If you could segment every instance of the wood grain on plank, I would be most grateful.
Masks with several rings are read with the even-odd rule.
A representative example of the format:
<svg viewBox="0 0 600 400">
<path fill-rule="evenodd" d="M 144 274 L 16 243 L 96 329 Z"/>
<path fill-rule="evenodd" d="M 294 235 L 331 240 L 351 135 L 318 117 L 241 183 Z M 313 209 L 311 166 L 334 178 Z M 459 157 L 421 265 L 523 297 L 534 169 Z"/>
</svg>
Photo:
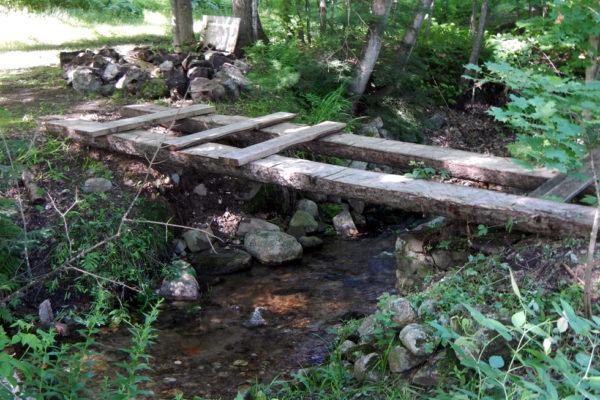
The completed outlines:
<svg viewBox="0 0 600 400">
<path fill-rule="evenodd" d="M 84 124 L 78 128 L 74 127 L 80 133 L 95 137 L 121 132 L 138 128 L 146 124 L 157 124 L 186 118 L 214 112 L 215 108 L 213 106 L 202 104 L 197 104 L 185 107 L 165 109 L 165 110 L 143 115 L 101 123 L 97 123 L 93 125 Z"/>
<path fill-rule="evenodd" d="M 585 164 L 584 168 L 577 174 L 570 176 L 567 174 L 560 174 L 546 182 L 530 193 L 530 197 L 547 198 L 567 202 L 573 199 L 591 185 L 594 181 L 594 171 L 591 162 L 590 153 L 582 160 Z M 598 167 L 600 163 L 600 149 L 595 149 L 591 154 L 594 158 L 594 166 L 596 166 L 596 172 L 600 171 Z"/>
<path fill-rule="evenodd" d="M 220 157 L 222 163 L 235 166 L 241 166 L 253 161 L 279 152 L 301 143 L 313 140 L 318 138 L 344 129 L 346 125 L 338 122 L 325 121 L 314 126 L 299 127 L 294 129 L 291 133 L 235 151 Z"/>
<path fill-rule="evenodd" d="M 286 121 L 294 118 L 296 114 L 284 112 L 279 112 L 256 118 L 249 119 L 245 121 L 232 123 L 230 124 L 202 131 L 176 138 L 167 140 L 165 144 L 171 150 L 176 150 L 196 145 L 207 142 L 214 141 L 232 134 L 250 130 L 259 129 Z"/>
</svg>

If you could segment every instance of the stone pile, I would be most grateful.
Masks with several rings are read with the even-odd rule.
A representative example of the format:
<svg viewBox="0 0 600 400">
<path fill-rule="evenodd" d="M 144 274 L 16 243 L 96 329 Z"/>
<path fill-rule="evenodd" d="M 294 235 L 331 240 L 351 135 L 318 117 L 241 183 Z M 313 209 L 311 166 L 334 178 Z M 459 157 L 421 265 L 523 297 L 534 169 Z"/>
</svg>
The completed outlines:
<svg viewBox="0 0 600 400">
<path fill-rule="evenodd" d="M 218 101 L 228 96 L 237 100 L 241 91 L 248 88 L 252 83 L 245 76 L 250 70 L 249 65 L 237 59 L 231 54 L 209 49 L 200 52 L 180 53 L 170 53 L 162 49 L 153 49 L 139 47 L 129 51 L 125 56 L 110 48 L 104 48 L 97 51 L 85 50 L 60 53 L 60 63 L 65 72 L 66 82 L 79 92 L 96 92 L 106 96 L 110 95 L 116 90 L 124 90 L 129 93 L 147 98 L 158 98 L 170 96 L 175 99 L 190 97 L 196 102 L 211 101 Z"/>
<path fill-rule="evenodd" d="M 350 340 L 346 340 L 339 346 L 344 362 L 358 381 L 378 381 L 388 374 L 402 374 L 410 384 L 427 387 L 436 386 L 441 378 L 439 363 L 446 356 L 441 352 L 436 352 L 436 340 L 429 328 L 416 322 L 421 313 L 414 310 L 409 301 L 403 298 L 396 297 L 390 299 L 380 310 L 364 319 Z M 389 338 L 394 338 L 395 345 L 388 350 Z M 386 365 L 381 364 L 386 361 Z"/>
</svg>

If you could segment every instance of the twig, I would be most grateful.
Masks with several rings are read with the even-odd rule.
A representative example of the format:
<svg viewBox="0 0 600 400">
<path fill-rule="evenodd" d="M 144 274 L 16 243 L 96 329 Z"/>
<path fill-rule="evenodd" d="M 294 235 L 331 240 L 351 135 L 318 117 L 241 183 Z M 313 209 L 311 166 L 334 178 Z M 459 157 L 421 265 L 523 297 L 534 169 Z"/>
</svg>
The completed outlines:
<svg viewBox="0 0 600 400">
<path fill-rule="evenodd" d="M 69 250 L 69 255 L 73 254 L 72 253 L 72 241 L 70 237 L 68 225 L 66 218 L 66 216 L 80 201 L 77 195 L 77 189 L 75 192 L 75 199 L 74 201 L 65 212 L 61 212 L 58 208 L 52 196 L 48 192 L 48 196 L 52 205 L 55 210 L 60 216 L 63 222 L 66 237 L 68 242 Z"/>
<path fill-rule="evenodd" d="M 101 276 L 85 270 L 69 265 L 64 268 L 69 269 L 77 271 L 85 275 L 88 275 L 93 277 L 97 279 L 104 280 L 112 283 L 126 288 L 136 292 L 139 293 L 142 291 L 138 289 L 112 279 Z"/>
<path fill-rule="evenodd" d="M 575 273 L 567 264 L 563 263 L 561 265 L 567 272 L 573 278 L 577 281 L 578 285 L 583 286 L 585 286 L 585 282 L 576 275 Z"/>
</svg>

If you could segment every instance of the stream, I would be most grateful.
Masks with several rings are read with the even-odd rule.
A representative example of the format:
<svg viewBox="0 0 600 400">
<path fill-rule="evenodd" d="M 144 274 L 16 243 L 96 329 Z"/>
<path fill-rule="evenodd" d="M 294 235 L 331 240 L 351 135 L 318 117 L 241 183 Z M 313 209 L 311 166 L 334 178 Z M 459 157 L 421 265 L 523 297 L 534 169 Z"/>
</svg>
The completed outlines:
<svg viewBox="0 0 600 400">
<path fill-rule="evenodd" d="M 182 392 L 187 400 L 194 397 L 232 399 L 242 390 L 257 382 L 268 383 L 277 377 L 285 378 L 300 368 L 317 365 L 325 361 L 333 338 L 330 329 L 341 326 L 341 321 L 361 317 L 375 310 L 378 297 L 385 292 L 394 293 L 396 264 L 393 253 L 396 235 L 390 232 L 371 237 L 364 237 L 353 240 L 326 239 L 322 249 L 306 253 L 300 262 L 275 267 L 265 266 L 255 262 L 250 271 L 220 277 L 218 283 L 210 286 L 207 302 L 198 307 L 193 304 L 164 304 L 155 326 L 157 335 L 154 345 L 149 346 L 153 371 L 147 373 L 153 380 L 145 387 L 154 392 L 155 398 L 170 399 Z M 119 331 L 103 339 L 103 354 L 117 356 L 119 348 L 128 346 L 129 337 L 126 331 Z M 248 322 L 255 307 L 267 308 L 265 326 L 251 327 Z"/>
</svg>

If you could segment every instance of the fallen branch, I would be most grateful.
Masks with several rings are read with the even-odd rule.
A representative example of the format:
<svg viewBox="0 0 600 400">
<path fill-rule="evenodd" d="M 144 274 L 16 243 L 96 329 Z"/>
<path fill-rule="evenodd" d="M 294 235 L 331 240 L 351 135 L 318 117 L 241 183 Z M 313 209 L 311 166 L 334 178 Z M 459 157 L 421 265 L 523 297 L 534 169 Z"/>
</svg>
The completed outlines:
<svg viewBox="0 0 600 400">
<path fill-rule="evenodd" d="M 575 273 L 567 264 L 563 263 L 562 262 L 562 267 L 566 270 L 568 274 L 576 280 L 578 285 L 583 286 L 581 287 L 585 286 L 585 282 L 576 275 Z"/>
</svg>

